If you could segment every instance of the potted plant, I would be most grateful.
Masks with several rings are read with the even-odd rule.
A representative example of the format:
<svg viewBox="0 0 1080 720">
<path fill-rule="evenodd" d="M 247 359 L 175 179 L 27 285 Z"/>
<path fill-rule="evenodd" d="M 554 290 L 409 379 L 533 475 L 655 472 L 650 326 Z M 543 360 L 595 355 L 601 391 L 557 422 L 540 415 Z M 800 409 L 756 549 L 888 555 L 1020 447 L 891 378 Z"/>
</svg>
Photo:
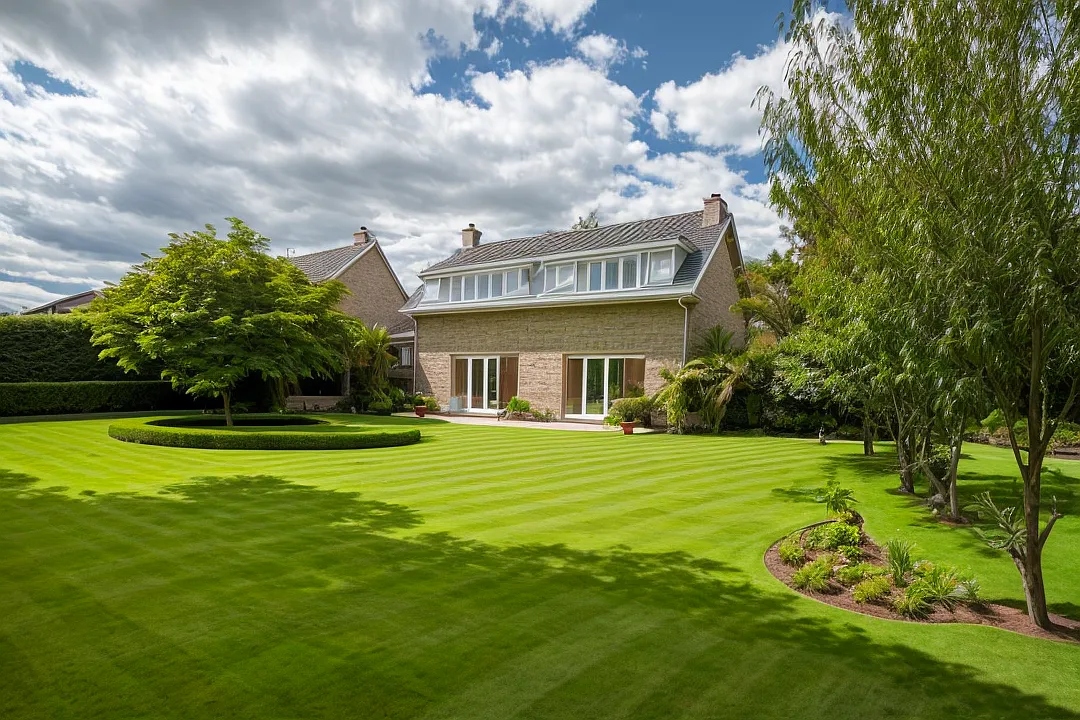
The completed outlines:
<svg viewBox="0 0 1080 720">
<path fill-rule="evenodd" d="M 604 422 L 613 425 L 618 424 L 625 435 L 632 435 L 639 420 L 647 427 L 653 405 L 652 399 L 647 397 L 621 398 L 613 403 Z"/>
<path fill-rule="evenodd" d="M 416 417 L 421 418 L 425 418 L 427 408 L 425 404 L 417 404 L 413 406 Z"/>
</svg>

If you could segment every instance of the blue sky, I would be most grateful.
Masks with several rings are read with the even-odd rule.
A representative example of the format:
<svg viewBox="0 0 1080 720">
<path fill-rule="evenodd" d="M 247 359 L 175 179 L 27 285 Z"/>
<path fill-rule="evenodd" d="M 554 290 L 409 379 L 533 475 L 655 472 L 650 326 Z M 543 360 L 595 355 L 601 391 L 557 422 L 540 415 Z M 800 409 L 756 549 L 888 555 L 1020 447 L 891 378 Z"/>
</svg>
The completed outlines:
<svg viewBox="0 0 1080 720">
<path fill-rule="evenodd" d="M 0 10 L 0 310 L 14 310 L 117 279 L 141 252 L 154 252 L 173 233 L 238 215 L 273 239 L 275 251 L 311 251 L 345 244 L 360 224 L 373 228 L 406 286 L 415 285 L 415 272 L 454 249 L 463 222 L 476 222 L 488 241 L 565 226 L 594 207 L 606 223 L 698 208 L 703 195 L 722 191 L 733 208 L 746 254 L 760 255 L 778 243 L 779 220 L 768 207 L 752 98 L 760 84 L 780 85 L 785 48 L 777 39 L 776 21 L 785 3 L 577 0 L 334 0 L 314 12 L 287 0 L 173 3 L 162 0 L 42 0 Z"/>
</svg>

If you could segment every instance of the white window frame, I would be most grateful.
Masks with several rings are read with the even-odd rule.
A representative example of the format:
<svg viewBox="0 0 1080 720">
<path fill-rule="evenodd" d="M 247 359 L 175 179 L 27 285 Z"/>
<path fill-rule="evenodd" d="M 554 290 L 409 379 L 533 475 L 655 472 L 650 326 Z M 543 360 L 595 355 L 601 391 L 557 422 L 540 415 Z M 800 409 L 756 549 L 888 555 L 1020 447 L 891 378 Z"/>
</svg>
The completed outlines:
<svg viewBox="0 0 1080 720">
<path fill-rule="evenodd" d="M 670 284 L 673 280 L 675 273 L 675 265 L 674 248 L 667 250 L 663 250 L 651 251 L 647 253 L 647 262 L 646 266 L 648 275 L 646 284 Z M 671 269 L 667 275 L 661 278 L 657 278 L 653 277 L 653 256 L 667 253 Z"/>
<path fill-rule="evenodd" d="M 405 368 L 413 366 L 413 348 L 407 345 L 399 346 L 399 367 Z"/>
<path fill-rule="evenodd" d="M 575 288 L 577 268 L 577 262 L 568 262 L 549 265 L 545 267 L 545 293 L 554 293 L 573 292 Z M 565 268 L 570 268 L 570 276 L 568 280 L 560 283 L 558 276 L 560 271 Z M 554 277 L 554 281 L 549 289 L 548 285 L 548 278 Z"/>
<path fill-rule="evenodd" d="M 566 369 L 570 360 L 582 360 L 582 384 L 581 389 L 582 413 L 576 414 L 566 414 L 565 418 L 591 420 L 604 419 L 610 410 L 611 400 L 618 399 L 609 397 L 609 381 L 610 361 L 617 359 L 623 360 L 632 359 L 645 359 L 645 355 L 625 354 L 617 355 L 568 355 L 563 363 Z M 600 415 L 585 413 L 588 372 L 588 360 L 604 360 L 604 412 Z M 564 395 L 563 402 L 565 408 L 566 399 Z"/>
<path fill-rule="evenodd" d="M 477 356 L 452 356 L 452 361 L 461 360 L 466 360 L 466 405 L 461 412 L 480 414 L 495 414 L 499 412 L 498 406 L 502 400 L 498 397 L 501 384 L 501 357 L 496 355 L 479 355 Z M 483 360 L 483 376 L 485 383 L 488 377 L 489 365 L 494 360 L 496 372 L 495 408 L 484 407 L 480 408 L 472 408 L 471 403 L 474 396 L 473 389 L 473 364 L 474 360 Z M 486 404 L 487 396 L 485 387 L 484 398 Z"/>
</svg>

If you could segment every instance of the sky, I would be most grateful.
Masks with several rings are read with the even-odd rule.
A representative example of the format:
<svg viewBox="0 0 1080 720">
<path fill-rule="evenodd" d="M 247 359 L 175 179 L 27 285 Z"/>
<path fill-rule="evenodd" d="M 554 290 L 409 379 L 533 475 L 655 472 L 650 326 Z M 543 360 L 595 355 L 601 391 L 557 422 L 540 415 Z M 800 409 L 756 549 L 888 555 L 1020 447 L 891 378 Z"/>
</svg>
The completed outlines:
<svg viewBox="0 0 1080 720">
<path fill-rule="evenodd" d="M 754 98 L 760 86 L 781 87 L 786 50 L 776 27 L 786 2 L 589 0 L 228 0 L 7 0 L 0 7 L 0 311 L 15 311 L 117 280 L 131 265 L 167 244 L 169 234 L 215 224 L 222 232 L 235 215 L 271 239 L 275 254 L 302 253 L 346 245 L 360 225 L 373 230 L 407 289 L 417 286 L 416 273 L 461 245 L 460 228 L 475 222 L 486 242 L 567 227 L 594 208 L 603 224 L 700 209 L 702 196 L 722 192 L 735 217 L 745 256 L 759 256 L 780 245 L 779 219 L 769 207 Z"/>
</svg>

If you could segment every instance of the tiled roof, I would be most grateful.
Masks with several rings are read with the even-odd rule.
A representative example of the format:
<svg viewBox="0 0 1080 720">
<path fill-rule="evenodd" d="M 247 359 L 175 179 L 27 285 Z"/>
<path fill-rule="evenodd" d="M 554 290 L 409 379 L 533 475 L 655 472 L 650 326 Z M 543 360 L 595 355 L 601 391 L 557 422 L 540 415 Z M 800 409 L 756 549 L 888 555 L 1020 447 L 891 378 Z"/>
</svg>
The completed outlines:
<svg viewBox="0 0 1080 720">
<path fill-rule="evenodd" d="M 553 232 L 540 235 L 488 243 L 469 248 L 461 248 L 449 257 L 427 268 L 423 273 L 517 259 L 538 258 L 551 255 L 625 246 L 677 235 L 685 238 L 699 250 L 686 259 L 678 275 L 694 272 L 689 279 L 696 277 L 707 255 L 717 241 L 725 223 L 702 228 L 702 211 L 688 213 L 600 227 L 596 229 Z"/>
<path fill-rule="evenodd" d="M 371 243 L 356 244 L 289 258 L 292 263 L 305 273 L 311 282 L 318 283 L 332 278 L 369 247 Z"/>
</svg>

